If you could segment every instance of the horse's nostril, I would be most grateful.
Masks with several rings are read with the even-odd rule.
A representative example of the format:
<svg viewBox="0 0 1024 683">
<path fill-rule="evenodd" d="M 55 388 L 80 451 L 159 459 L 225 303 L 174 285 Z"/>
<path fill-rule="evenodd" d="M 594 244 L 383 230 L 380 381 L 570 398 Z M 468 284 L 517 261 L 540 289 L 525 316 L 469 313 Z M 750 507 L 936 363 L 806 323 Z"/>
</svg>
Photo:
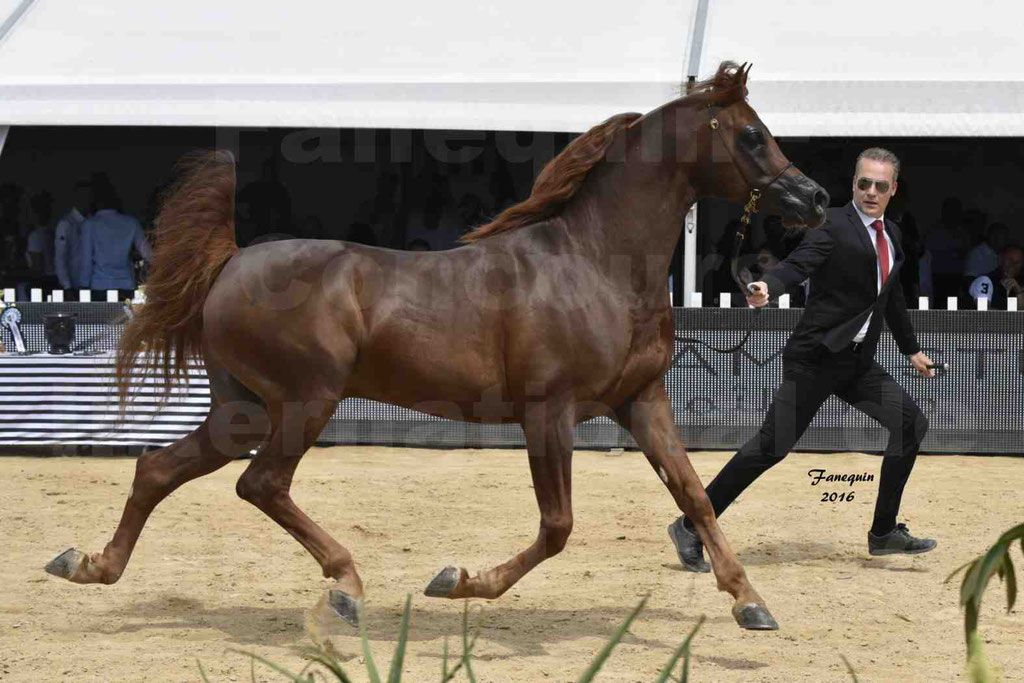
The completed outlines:
<svg viewBox="0 0 1024 683">
<path fill-rule="evenodd" d="M 822 188 L 815 191 L 813 198 L 813 204 L 820 209 L 824 209 L 828 207 L 830 200 L 828 193 Z"/>
</svg>

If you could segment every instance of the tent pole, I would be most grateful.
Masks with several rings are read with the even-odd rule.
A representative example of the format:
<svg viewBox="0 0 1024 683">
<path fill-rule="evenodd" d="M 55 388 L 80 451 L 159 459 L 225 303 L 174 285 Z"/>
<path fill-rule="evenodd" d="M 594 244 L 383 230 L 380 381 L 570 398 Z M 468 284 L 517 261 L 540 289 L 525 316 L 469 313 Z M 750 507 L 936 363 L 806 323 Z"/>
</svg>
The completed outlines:
<svg viewBox="0 0 1024 683">
<path fill-rule="evenodd" d="M 687 213 L 684 224 L 683 265 L 683 300 L 681 305 L 685 307 L 694 307 L 694 292 L 696 292 L 697 252 L 697 216 L 698 208 L 696 202 Z M 686 74 L 688 83 L 694 83 L 699 73 L 707 19 L 709 0 L 698 0 L 692 29 L 689 41 L 689 57 Z"/>
<path fill-rule="evenodd" d="M 0 25 L 0 44 L 6 39 L 14 27 L 20 19 L 34 3 L 36 0 L 22 0 L 19 4 Z"/>
</svg>

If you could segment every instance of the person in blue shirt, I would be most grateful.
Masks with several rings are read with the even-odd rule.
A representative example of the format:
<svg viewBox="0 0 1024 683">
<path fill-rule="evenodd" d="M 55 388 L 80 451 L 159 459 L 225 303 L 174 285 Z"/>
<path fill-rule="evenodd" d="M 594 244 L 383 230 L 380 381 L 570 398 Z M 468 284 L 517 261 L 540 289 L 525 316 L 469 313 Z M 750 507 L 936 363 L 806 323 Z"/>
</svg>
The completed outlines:
<svg viewBox="0 0 1024 683">
<path fill-rule="evenodd" d="M 152 257 L 152 249 L 137 219 L 120 212 L 120 203 L 116 193 L 109 180 L 97 179 L 92 180 L 95 213 L 82 224 L 80 278 L 82 287 L 94 290 L 134 290 L 137 286 L 131 257 L 133 248 L 148 263 Z"/>
</svg>

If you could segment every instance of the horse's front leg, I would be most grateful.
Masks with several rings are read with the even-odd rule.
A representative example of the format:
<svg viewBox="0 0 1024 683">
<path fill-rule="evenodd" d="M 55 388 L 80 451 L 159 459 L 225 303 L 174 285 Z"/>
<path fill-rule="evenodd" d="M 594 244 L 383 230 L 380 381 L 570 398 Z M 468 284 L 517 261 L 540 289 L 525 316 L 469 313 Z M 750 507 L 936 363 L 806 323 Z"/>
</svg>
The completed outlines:
<svg viewBox="0 0 1024 683">
<path fill-rule="evenodd" d="M 503 564 L 470 577 L 466 570 L 450 566 L 441 571 L 426 588 L 425 594 L 432 597 L 463 598 L 475 597 L 491 599 L 499 597 L 527 573 L 543 561 L 559 553 L 564 547 L 571 532 L 573 521 L 571 502 L 571 461 L 574 432 L 574 416 L 571 406 L 556 406 L 546 403 L 530 407 L 523 421 L 532 478 L 541 517 L 537 538 L 528 548 Z"/>
<path fill-rule="evenodd" d="M 761 598 L 748 581 L 744 570 L 719 527 L 712 507 L 701 482 L 689 460 L 673 419 L 672 407 L 664 387 L 663 379 L 659 379 L 641 392 L 635 399 L 616 410 L 616 420 L 629 431 L 674 498 L 680 510 L 693 522 L 704 545 L 710 554 L 719 589 L 730 593 L 735 600 L 732 613 L 742 628 L 761 630 L 778 629 L 777 625 Z"/>
</svg>

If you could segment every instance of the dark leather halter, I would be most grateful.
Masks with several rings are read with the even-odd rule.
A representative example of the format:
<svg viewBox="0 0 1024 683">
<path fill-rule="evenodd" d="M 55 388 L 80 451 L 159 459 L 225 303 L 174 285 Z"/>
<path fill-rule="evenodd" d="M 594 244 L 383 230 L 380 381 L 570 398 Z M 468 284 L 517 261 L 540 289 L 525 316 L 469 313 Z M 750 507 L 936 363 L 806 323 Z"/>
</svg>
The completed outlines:
<svg viewBox="0 0 1024 683">
<path fill-rule="evenodd" d="M 733 153 L 731 148 L 726 142 L 720 129 L 720 124 L 713 110 L 713 105 L 709 102 L 707 106 L 709 117 L 709 126 L 712 131 L 718 131 L 718 136 L 712 135 L 712 147 L 716 136 L 720 138 L 734 165 L 751 189 L 749 197 L 735 234 L 730 264 L 731 276 L 745 296 L 749 289 L 749 283 L 744 281 L 739 272 L 739 260 L 752 214 L 758 213 L 759 209 L 758 203 L 763 191 L 767 189 L 781 178 L 781 176 L 793 166 L 793 162 L 789 162 L 766 183 L 761 187 L 754 186 Z M 673 336 L 680 343 L 699 344 L 715 352 L 726 354 L 738 351 L 745 345 L 758 322 L 761 308 L 755 308 L 755 314 L 743 337 L 738 343 L 726 348 L 720 348 L 694 338 Z"/>
</svg>

